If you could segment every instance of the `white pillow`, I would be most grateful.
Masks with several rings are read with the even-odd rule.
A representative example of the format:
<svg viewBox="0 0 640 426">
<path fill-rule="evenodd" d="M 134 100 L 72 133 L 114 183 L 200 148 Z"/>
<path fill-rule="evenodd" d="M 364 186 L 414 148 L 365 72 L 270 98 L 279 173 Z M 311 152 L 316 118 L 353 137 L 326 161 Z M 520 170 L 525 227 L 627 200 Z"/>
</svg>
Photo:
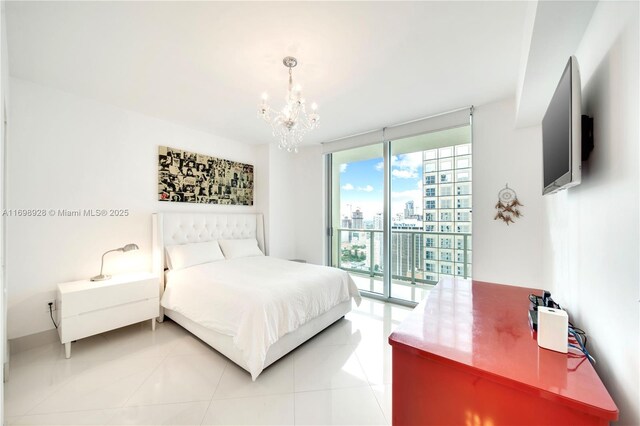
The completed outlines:
<svg viewBox="0 0 640 426">
<path fill-rule="evenodd" d="M 200 264 L 222 260 L 224 260 L 224 256 L 217 241 L 205 242 L 166 246 L 167 262 L 169 268 L 173 270 L 180 269 Z"/>
<path fill-rule="evenodd" d="M 223 252 L 226 259 L 257 256 L 264 256 L 263 252 L 259 249 L 258 244 L 256 239 L 234 239 L 232 240 L 219 240 L 219 244 Z"/>
</svg>

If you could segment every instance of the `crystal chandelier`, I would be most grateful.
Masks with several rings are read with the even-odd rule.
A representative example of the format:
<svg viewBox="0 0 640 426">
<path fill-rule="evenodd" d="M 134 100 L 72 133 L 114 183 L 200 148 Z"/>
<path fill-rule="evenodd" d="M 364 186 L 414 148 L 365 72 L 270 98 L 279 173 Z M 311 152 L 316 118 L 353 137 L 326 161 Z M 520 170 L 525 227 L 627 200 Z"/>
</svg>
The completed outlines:
<svg viewBox="0 0 640 426">
<path fill-rule="evenodd" d="M 300 144 L 305 133 L 316 128 L 319 122 L 319 116 L 316 111 L 318 106 L 314 103 L 311 104 L 311 112 L 307 113 L 305 105 L 305 99 L 302 97 L 300 85 L 293 85 L 292 74 L 292 68 L 297 65 L 297 59 L 293 57 L 288 56 L 283 59 L 283 63 L 289 70 L 289 78 L 286 102 L 285 106 L 279 111 L 271 108 L 267 103 L 268 96 L 265 92 L 262 96 L 262 102 L 259 107 L 258 114 L 263 120 L 271 125 L 272 129 L 273 135 L 279 139 L 279 149 L 285 149 L 290 152 L 298 152 L 298 145 Z"/>
</svg>

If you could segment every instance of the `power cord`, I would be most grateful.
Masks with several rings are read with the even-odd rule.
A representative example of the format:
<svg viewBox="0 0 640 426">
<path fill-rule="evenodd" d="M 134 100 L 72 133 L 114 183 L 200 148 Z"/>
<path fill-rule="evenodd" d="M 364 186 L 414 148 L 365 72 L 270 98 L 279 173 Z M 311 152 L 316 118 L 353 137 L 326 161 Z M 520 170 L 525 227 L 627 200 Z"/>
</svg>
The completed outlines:
<svg viewBox="0 0 640 426">
<path fill-rule="evenodd" d="M 570 343 L 568 344 L 569 348 L 578 350 L 584 354 L 589 360 L 592 364 L 596 364 L 596 360 L 590 354 L 586 348 L 586 333 L 580 329 L 577 329 L 572 326 L 570 326 L 568 331 L 570 336 L 572 336 L 578 345 Z"/>
<path fill-rule="evenodd" d="M 51 319 L 56 329 L 58 329 L 58 326 L 55 321 L 53 317 L 52 310 L 53 302 L 50 302 L 48 303 L 50 314 Z"/>
</svg>

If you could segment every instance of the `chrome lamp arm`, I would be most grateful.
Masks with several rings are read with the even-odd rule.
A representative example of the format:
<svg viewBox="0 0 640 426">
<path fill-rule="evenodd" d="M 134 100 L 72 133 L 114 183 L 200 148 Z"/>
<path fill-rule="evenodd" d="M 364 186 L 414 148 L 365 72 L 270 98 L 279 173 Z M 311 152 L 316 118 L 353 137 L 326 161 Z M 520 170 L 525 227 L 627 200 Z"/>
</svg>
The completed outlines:
<svg viewBox="0 0 640 426">
<path fill-rule="evenodd" d="M 119 248 L 109 250 L 103 253 L 101 260 L 100 274 L 91 278 L 90 281 L 101 281 L 108 280 L 112 277 L 109 275 L 104 275 L 103 273 L 104 259 L 105 255 L 109 253 L 118 251 L 125 252 L 139 249 L 136 244 L 128 244 L 124 246 Z"/>
</svg>

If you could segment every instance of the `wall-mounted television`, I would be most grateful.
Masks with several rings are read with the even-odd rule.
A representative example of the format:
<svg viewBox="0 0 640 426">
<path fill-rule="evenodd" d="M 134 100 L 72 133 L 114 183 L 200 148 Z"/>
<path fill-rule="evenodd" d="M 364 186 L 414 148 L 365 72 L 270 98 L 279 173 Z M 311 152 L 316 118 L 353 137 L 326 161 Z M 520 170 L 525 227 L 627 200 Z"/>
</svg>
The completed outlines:
<svg viewBox="0 0 640 426">
<path fill-rule="evenodd" d="M 581 86 L 578 65 L 576 59 L 573 55 L 569 59 L 542 121 L 543 161 L 543 195 L 553 193 L 577 185 L 581 182 L 581 168 L 583 136 L 583 120 L 581 110 Z M 589 125 L 592 120 L 585 116 L 585 125 Z M 584 129 L 590 135 L 592 130 L 588 127 Z M 586 148 L 587 156 L 590 149 Z"/>
</svg>

